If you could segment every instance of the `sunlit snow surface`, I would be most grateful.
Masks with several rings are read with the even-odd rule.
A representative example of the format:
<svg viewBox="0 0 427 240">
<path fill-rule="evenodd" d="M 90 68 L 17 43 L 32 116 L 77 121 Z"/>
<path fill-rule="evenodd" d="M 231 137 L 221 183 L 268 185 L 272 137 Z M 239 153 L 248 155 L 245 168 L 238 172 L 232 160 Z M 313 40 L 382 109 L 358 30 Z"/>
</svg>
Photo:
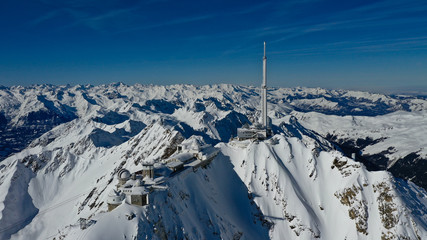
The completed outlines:
<svg viewBox="0 0 427 240">
<path fill-rule="evenodd" d="M 361 164 L 357 163 L 335 151 L 320 151 L 313 142 L 293 137 L 275 136 L 280 142 L 276 145 L 272 145 L 267 142 L 250 143 L 245 150 L 221 143 L 222 152 L 230 157 L 236 171 L 247 186 L 266 218 L 275 224 L 270 234 L 272 239 L 281 239 L 285 236 L 297 239 L 343 239 L 351 237 L 362 239 L 380 239 L 387 232 L 403 232 L 415 240 L 421 231 L 424 237 L 427 220 L 426 208 L 427 200 L 426 192 L 420 189 L 416 190 L 401 181 L 395 181 L 387 172 L 367 172 Z M 383 214 L 380 209 L 387 203 L 393 206 L 391 215 L 395 223 L 386 227 L 382 220 Z M 380 190 L 375 190 L 377 186 L 383 184 L 387 185 L 391 191 L 387 193 L 394 197 L 391 202 L 379 200 Z M 402 192 L 406 193 L 411 190 L 417 191 L 411 195 L 418 197 L 408 199 Z M 338 169 L 333 162 L 336 160 L 346 164 Z M 419 209 L 414 211 L 408 209 L 408 205 Z M 343 198 L 339 194 L 349 194 Z M 412 212 L 418 212 L 414 216 L 410 216 Z"/>
<path fill-rule="evenodd" d="M 425 124 L 427 104 L 422 98 L 396 98 L 377 94 L 317 89 L 274 89 L 269 92 L 269 115 L 273 120 L 275 134 L 271 140 L 238 142 L 228 140 L 235 135 L 236 128 L 247 122 L 256 120 L 259 97 L 256 88 L 226 85 L 200 86 L 179 85 L 167 86 L 150 86 L 113 84 L 102 86 L 45 86 L 1 88 L 0 97 L 1 114 L 5 115 L 9 126 L 28 123 L 28 113 L 44 110 L 76 118 L 64 118 L 64 123 L 55 120 L 58 125 L 35 139 L 26 148 L 0 162 L 0 239 L 161 239 L 165 237 L 172 239 L 336 239 L 427 238 L 427 195 L 424 190 L 409 182 L 394 178 L 385 171 L 369 172 L 362 165 L 346 157 L 312 129 L 324 135 L 335 128 L 342 136 L 350 137 L 354 134 L 374 137 L 387 136 L 385 141 L 364 150 L 374 152 L 393 145 L 396 150 L 391 157 L 416 151 L 425 154 Z M 122 166 L 132 171 L 139 170 L 140 163 L 160 160 L 167 157 L 181 140 L 199 135 L 201 140 L 215 145 L 222 151 L 207 168 L 187 169 L 172 177 L 161 180 L 167 188 L 152 193 L 149 206 L 139 207 L 123 204 L 111 212 L 107 212 L 106 198 L 109 192 L 118 183 L 114 173 Z M 88 229 L 80 230 L 79 218 L 88 219 Z M 351 117 L 338 117 L 352 112 L 359 116 Z M 48 118 L 36 121 L 51 123 Z M 135 217 L 127 219 L 133 213 Z"/>
<path fill-rule="evenodd" d="M 425 144 L 427 124 L 427 114 L 424 112 L 408 112 L 399 111 L 388 114 L 374 117 L 360 116 L 334 116 L 321 114 L 313 112 L 309 113 L 294 113 L 308 129 L 312 129 L 324 135 L 331 134 L 346 139 L 364 139 L 368 137 L 375 139 L 384 139 L 381 141 L 367 147 L 362 150 L 362 154 L 366 154 L 370 155 L 377 154 L 388 149 L 391 145 L 394 149 L 385 155 L 390 159 L 389 166 L 393 164 L 397 160 L 415 152 L 427 159 L 427 145 Z"/>
</svg>

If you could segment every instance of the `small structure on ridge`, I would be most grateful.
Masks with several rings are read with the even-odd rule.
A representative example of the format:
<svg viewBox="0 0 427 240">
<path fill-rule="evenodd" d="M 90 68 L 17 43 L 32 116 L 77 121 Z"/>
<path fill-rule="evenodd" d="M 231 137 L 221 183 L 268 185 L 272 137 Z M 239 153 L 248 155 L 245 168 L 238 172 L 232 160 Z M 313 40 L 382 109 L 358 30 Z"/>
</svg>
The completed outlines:
<svg viewBox="0 0 427 240">
<path fill-rule="evenodd" d="M 108 211 L 112 211 L 113 210 L 122 203 L 122 201 L 125 199 L 125 195 L 120 191 L 113 189 L 112 189 L 108 195 L 107 202 L 108 207 Z"/>
</svg>

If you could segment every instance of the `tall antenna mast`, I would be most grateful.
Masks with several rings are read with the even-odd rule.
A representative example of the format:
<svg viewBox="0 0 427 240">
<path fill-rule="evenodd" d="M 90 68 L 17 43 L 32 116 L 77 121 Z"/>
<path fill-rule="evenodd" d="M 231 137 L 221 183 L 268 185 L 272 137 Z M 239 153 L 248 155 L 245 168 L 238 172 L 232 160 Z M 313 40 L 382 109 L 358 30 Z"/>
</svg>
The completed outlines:
<svg viewBox="0 0 427 240">
<path fill-rule="evenodd" d="M 266 43 L 264 40 L 264 58 L 262 59 L 266 58 Z"/>
<path fill-rule="evenodd" d="M 267 71 L 267 66 L 266 47 L 266 42 L 264 42 L 264 47 L 263 66 L 263 82 L 261 87 L 262 89 L 262 103 L 261 101 L 262 107 L 262 123 L 263 127 L 267 130 Z"/>
</svg>

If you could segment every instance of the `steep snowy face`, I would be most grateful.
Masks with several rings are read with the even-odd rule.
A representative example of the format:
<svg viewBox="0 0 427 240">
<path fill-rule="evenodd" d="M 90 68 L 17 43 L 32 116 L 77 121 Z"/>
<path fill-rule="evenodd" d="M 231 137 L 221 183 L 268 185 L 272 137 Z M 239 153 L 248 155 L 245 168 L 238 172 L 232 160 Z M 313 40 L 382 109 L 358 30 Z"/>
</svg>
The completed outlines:
<svg viewBox="0 0 427 240">
<path fill-rule="evenodd" d="M 0 221 L 2 225 L 0 239 L 27 239 L 31 236 L 36 239 L 53 238 L 80 239 L 103 239 L 107 236 L 116 239 L 124 237 L 141 239 L 186 238 L 192 239 L 247 238 L 267 239 L 270 226 L 252 200 L 248 198 L 246 187 L 234 171 L 229 160 L 220 156 L 205 169 L 201 168 L 194 172 L 191 167 L 169 179 L 164 179 L 164 186 L 152 193 L 149 206 L 139 207 L 124 204 L 113 211 L 107 213 L 106 201 L 110 190 L 114 188 L 118 180 L 114 177 L 119 169 L 125 168 L 133 172 L 139 170 L 142 162 L 151 162 L 167 158 L 183 140 L 181 133 L 160 122 L 150 124 L 137 134 L 121 144 L 107 147 L 97 147 L 91 135 L 97 128 L 112 131 L 111 126 L 95 121 L 76 120 L 49 131 L 52 141 L 41 140 L 32 142 L 33 146 L 3 161 L 0 187 L 4 198 L 0 200 L 2 205 Z M 80 228 L 80 218 L 87 219 L 88 229 L 84 231 Z"/>
<path fill-rule="evenodd" d="M 90 231 L 83 232 L 78 229 L 74 229 L 66 233 L 68 237 L 74 236 L 78 237 L 82 236 L 86 239 L 103 239 L 107 236 L 116 239 L 126 237 L 131 239 L 135 238 L 140 239 L 268 239 L 269 225 L 263 224 L 264 220 L 262 214 L 252 200 L 248 198 L 246 186 L 242 183 L 237 175 L 232 169 L 231 163 L 226 159 L 219 157 L 206 169 L 201 168 L 196 172 L 189 170 L 183 172 L 168 181 L 167 190 L 157 190 L 153 195 L 150 205 L 143 208 L 123 204 L 110 213 L 101 213 L 95 225 L 90 227 Z M 129 221 L 125 217 L 134 214 L 135 218 Z"/>
<path fill-rule="evenodd" d="M 393 113 L 375 117 L 359 116 L 340 116 L 326 115 L 318 113 L 294 113 L 304 126 L 315 131 L 340 146 L 348 156 L 355 152 L 357 160 L 363 162 L 369 170 L 383 170 L 387 169 L 395 176 L 406 179 L 409 179 L 425 189 L 427 188 L 427 181 L 425 174 L 427 167 L 427 148 L 425 144 L 427 120 L 427 111 L 413 112 L 398 111 Z"/>
<path fill-rule="evenodd" d="M 32 144 L 34 145 L 2 162 L 1 188 L 4 199 L 1 203 L 3 207 L 1 222 L 5 227 L 1 229 L 1 239 L 7 239 L 14 233 L 25 226 L 27 230 L 23 233 L 22 238 L 26 239 L 30 236 L 47 237 L 53 233 L 57 233 L 56 229 L 61 229 L 68 224 L 73 224 L 78 218 L 84 214 L 86 209 L 91 209 L 91 213 L 96 213 L 103 204 L 97 201 L 104 198 L 106 188 L 113 180 L 114 174 L 124 159 L 124 153 L 131 147 L 125 146 L 126 151 L 118 147 L 111 149 L 96 146 L 90 136 L 91 132 L 102 127 L 93 121 L 76 120 L 51 130 L 48 135 Z M 166 133 L 167 129 L 152 126 L 145 129 L 139 134 L 152 135 L 154 141 L 158 143 L 166 142 L 165 138 L 174 138 Z M 132 147 L 152 153 L 152 158 L 164 153 L 165 147 L 151 145 L 142 143 L 142 145 L 134 144 Z M 137 135 L 131 139 L 135 141 L 144 136 Z"/>
<path fill-rule="evenodd" d="M 248 188 L 250 195 L 260 208 L 267 220 L 272 222 L 273 226 L 270 232 L 271 239 L 281 239 L 285 237 L 291 239 L 415 239 L 424 239 L 427 235 L 426 192 L 401 180 L 395 180 L 388 172 L 368 172 L 364 166 L 344 156 L 338 151 L 322 149 L 317 140 L 307 136 L 291 137 L 281 134 L 273 137 L 271 141 L 257 142 L 247 142 L 247 146 L 231 143 L 219 145 L 224 155 L 228 156 L 233 164 L 236 172 Z"/>
</svg>

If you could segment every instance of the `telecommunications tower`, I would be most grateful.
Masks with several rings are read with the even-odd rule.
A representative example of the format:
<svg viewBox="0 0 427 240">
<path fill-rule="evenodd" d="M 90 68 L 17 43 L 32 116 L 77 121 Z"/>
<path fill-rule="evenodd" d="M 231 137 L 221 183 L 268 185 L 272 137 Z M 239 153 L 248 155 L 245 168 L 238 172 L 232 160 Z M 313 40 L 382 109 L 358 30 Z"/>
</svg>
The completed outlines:
<svg viewBox="0 0 427 240">
<path fill-rule="evenodd" d="M 266 42 L 264 42 L 264 47 L 263 66 L 263 82 L 261 86 L 262 96 L 261 102 L 262 110 L 262 126 L 267 130 L 268 123 L 267 122 L 267 68 L 266 46 Z"/>
<path fill-rule="evenodd" d="M 250 126 L 246 124 L 240 128 L 237 129 L 237 137 L 239 140 L 252 139 L 265 139 L 271 136 L 271 129 L 272 123 L 271 119 L 267 115 L 267 65 L 266 48 L 266 44 L 264 41 L 263 69 L 263 81 L 261 87 L 261 116 L 259 119 L 259 123 Z"/>
</svg>

